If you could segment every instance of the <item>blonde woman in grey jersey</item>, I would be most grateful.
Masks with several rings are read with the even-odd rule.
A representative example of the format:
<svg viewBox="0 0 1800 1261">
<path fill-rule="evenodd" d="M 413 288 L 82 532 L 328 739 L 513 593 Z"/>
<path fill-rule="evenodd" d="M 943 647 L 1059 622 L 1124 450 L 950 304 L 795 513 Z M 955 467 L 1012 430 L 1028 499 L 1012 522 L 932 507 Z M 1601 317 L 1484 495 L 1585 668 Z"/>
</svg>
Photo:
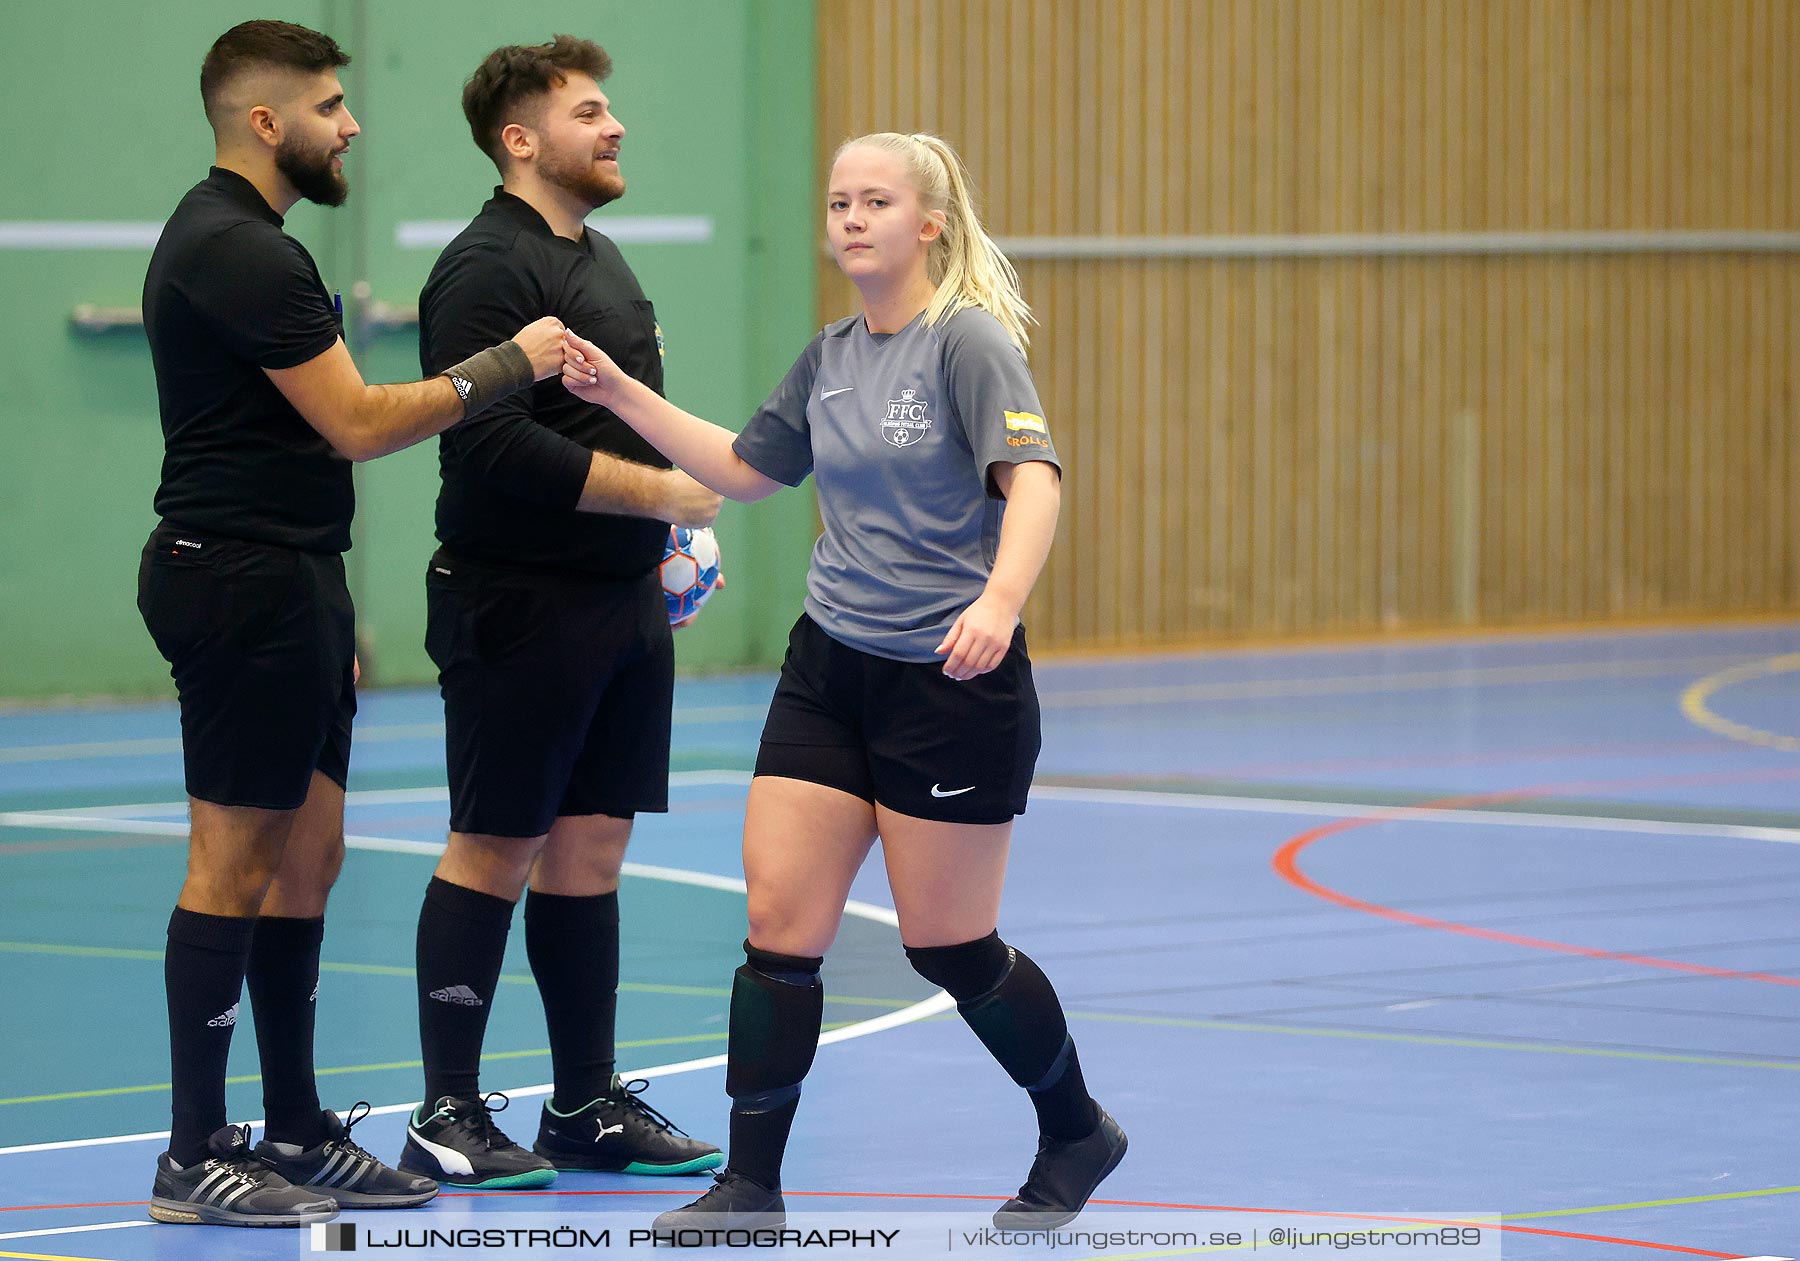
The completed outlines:
<svg viewBox="0 0 1800 1261">
<path fill-rule="evenodd" d="M 1023 812 L 1040 742 L 1038 707 L 1019 614 L 1049 552 L 1060 503 L 1060 465 L 1024 358 L 1029 317 L 1014 271 L 978 223 L 961 160 L 936 136 L 881 133 L 848 141 L 834 157 L 825 218 L 834 257 L 861 294 L 862 313 L 822 329 L 740 435 L 688 414 L 630 377 L 573 330 L 565 342 L 564 386 L 617 414 L 700 482 L 730 498 L 751 502 L 815 476 L 824 528 L 812 556 L 805 610 L 795 627 L 764 731 L 748 802 L 744 843 L 750 929 L 731 1002 L 728 1090 L 732 1103 L 729 1162 L 707 1195 L 658 1219 L 658 1228 L 714 1228 L 784 1220 L 779 1166 L 820 1029 L 822 956 L 835 937 L 852 880 L 879 835 L 909 962 L 956 998 L 961 1015 L 1036 1106 L 1041 1142 L 1023 1187 L 995 1216 L 1001 1226 L 1044 1228 L 1070 1221 L 1126 1151 L 1126 1135 L 1088 1094 L 1057 994 L 1037 966 L 995 931 L 1014 815 Z"/>
</svg>

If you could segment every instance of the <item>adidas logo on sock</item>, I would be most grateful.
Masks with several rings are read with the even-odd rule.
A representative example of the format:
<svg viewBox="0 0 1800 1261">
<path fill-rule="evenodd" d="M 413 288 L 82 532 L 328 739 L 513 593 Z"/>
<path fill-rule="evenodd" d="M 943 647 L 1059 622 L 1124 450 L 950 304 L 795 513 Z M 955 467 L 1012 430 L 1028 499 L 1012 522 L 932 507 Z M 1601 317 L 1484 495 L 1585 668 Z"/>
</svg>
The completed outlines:
<svg viewBox="0 0 1800 1261">
<path fill-rule="evenodd" d="M 485 1005 L 482 999 L 466 985 L 456 985 L 429 992 L 429 997 L 435 1000 L 453 1004 L 474 1007 L 480 1007 Z"/>
<path fill-rule="evenodd" d="M 236 1023 L 239 1004 L 234 1003 L 231 1008 L 217 1016 L 207 1022 L 208 1027 L 220 1028 L 233 1027 Z"/>
</svg>

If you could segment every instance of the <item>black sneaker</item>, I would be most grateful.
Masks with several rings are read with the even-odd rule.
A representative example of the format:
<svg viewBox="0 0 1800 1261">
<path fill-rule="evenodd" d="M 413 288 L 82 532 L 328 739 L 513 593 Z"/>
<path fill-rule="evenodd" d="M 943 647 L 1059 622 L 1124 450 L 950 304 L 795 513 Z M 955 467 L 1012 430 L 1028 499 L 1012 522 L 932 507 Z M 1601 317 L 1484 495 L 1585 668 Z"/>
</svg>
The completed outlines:
<svg viewBox="0 0 1800 1261">
<path fill-rule="evenodd" d="M 421 1104 L 409 1120 L 406 1143 L 398 1167 L 404 1172 L 423 1175 L 445 1185 L 491 1189 L 522 1189 L 548 1186 L 556 1180 L 557 1172 L 549 1162 L 518 1146 L 494 1125 L 492 1114 L 505 1109 L 508 1097 L 495 1091 L 479 1099 L 440 1098 L 428 1115 Z"/>
<path fill-rule="evenodd" d="M 1020 1193 L 994 1213 L 994 1223 L 1005 1230 L 1046 1230 L 1060 1227 L 1075 1219 L 1101 1181 L 1118 1165 L 1128 1146 L 1127 1136 L 1104 1109 L 1098 1109 L 1099 1124 L 1093 1133 L 1081 1139 L 1062 1141 L 1040 1138 L 1038 1153 Z"/>
<path fill-rule="evenodd" d="M 265 1227 L 294 1227 L 331 1221 L 339 1213 L 337 1203 L 312 1190 L 295 1187 L 250 1150 L 248 1126 L 224 1126 L 208 1138 L 209 1158 L 182 1168 L 166 1152 L 158 1157 L 149 1214 L 154 1220 L 167 1223 Z"/>
<path fill-rule="evenodd" d="M 437 1196 L 438 1183 L 426 1177 L 403 1173 L 389 1168 L 350 1138 L 351 1128 L 371 1112 L 368 1102 L 357 1102 L 344 1121 L 329 1109 L 322 1112 L 327 1137 L 311 1148 L 265 1140 L 255 1147 L 254 1154 L 272 1167 L 292 1185 L 310 1188 L 334 1200 L 342 1208 L 375 1209 L 415 1207 Z"/>
<path fill-rule="evenodd" d="M 640 1098 L 648 1082 L 640 1079 L 623 1085 L 615 1075 L 609 1094 L 570 1114 L 559 1113 L 546 1101 L 533 1151 L 551 1161 L 558 1171 L 593 1171 L 648 1175 L 680 1175 L 716 1169 L 724 1162 L 720 1148 L 691 1138 Z"/>
<path fill-rule="evenodd" d="M 778 1229 L 786 1224 L 785 1204 L 779 1190 L 771 1190 L 743 1175 L 725 1169 L 714 1173 L 715 1185 L 694 1203 L 657 1215 L 651 1227 L 656 1232 Z"/>
</svg>

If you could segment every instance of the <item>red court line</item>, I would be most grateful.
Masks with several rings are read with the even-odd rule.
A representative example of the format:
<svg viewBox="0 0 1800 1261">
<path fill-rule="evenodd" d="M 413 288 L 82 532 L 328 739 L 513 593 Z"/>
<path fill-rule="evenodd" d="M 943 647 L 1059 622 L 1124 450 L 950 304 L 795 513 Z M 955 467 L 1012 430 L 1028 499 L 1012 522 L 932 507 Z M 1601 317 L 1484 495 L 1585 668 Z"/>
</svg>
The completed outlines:
<svg viewBox="0 0 1800 1261">
<path fill-rule="evenodd" d="M 1466 808 L 1509 801 L 1576 795 L 1627 788 L 1690 786 L 1800 778 L 1800 770 L 1784 769 L 1548 784 L 1446 798 L 1410 806 L 1390 807 L 1338 820 L 1297 834 L 1278 849 L 1271 862 L 1278 874 L 1300 889 L 1340 906 L 1419 927 L 1531 948 L 1693 974 L 1794 987 L 1800 987 L 1800 977 L 1736 970 L 1524 936 L 1408 912 L 1355 897 L 1317 882 L 1300 870 L 1297 858 L 1306 848 L 1327 837 L 1384 822 L 1402 822 L 1421 810 Z"/>
<path fill-rule="evenodd" d="M 1650 1249 L 1731 1261 L 1744 1261 L 1744 1255 L 1649 1241 L 1499 1223 L 1477 1223 L 1452 1220 L 1225 1205 L 1209 1205 L 1105 1199 L 1093 1199 L 1091 1206 L 1133 1207 L 1202 1212 L 1228 1212 L 1302 1216 L 1426 1225 L 1474 1225 L 1503 1231 Z M 692 1194 L 692 1188 L 668 1190 L 560 1190 L 443 1192 L 438 1198 L 486 1198 L 686 1196 Z M 996 1202 L 1006 1200 L 1005 1196 L 953 1193 L 789 1191 L 784 1196 L 815 1198 L 946 1200 Z M 107 1207 L 143 1207 L 149 1201 L 79 1203 L 75 1204 L 0 1206 L 0 1211 L 61 1210 Z"/>
<path fill-rule="evenodd" d="M 1090 1206 L 1132 1207 L 1201 1212 L 1226 1212 L 1297 1216 L 1426 1225 L 1474 1225 L 1508 1232 L 1611 1244 L 1721 1259 L 1725 1261 L 1744 1261 L 1744 1255 L 1641 1240 L 1510 1224 L 1305 1210 L 1121 1200 L 1096 1198 L 1089 1202 Z M 922 1193 L 783 1190 L 784 1197 L 839 1199 L 936 1200 L 999 1202 L 1009 1197 L 960 1193 Z M 545 1190 L 524 1192 L 484 1191 L 445 1193 L 448 1197 L 543 1196 L 593 1196 L 692 1195 L 692 1189 L 632 1191 L 618 1190 L 565 1191 Z"/>
</svg>

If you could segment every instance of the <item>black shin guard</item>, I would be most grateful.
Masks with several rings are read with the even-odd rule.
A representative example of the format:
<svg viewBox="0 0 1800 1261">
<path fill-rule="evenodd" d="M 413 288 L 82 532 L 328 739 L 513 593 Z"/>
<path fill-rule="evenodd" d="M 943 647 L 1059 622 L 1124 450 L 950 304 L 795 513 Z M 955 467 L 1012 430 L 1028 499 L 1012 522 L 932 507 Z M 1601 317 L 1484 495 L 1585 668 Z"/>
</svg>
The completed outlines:
<svg viewBox="0 0 1800 1261">
<path fill-rule="evenodd" d="M 732 1100 L 729 1168 L 770 1189 L 779 1189 L 781 1164 L 800 1092 L 800 1084 L 813 1063 L 822 1021 L 823 989 L 818 976 L 823 958 L 783 956 L 760 950 L 745 942 L 747 961 L 735 974 L 730 1013 L 729 1050 L 726 1089 Z"/>
<path fill-rule="evenodd" d="M 1029 1092 L 1044 1136 L 1060 1140 L 1084 1137 L 1093 1131 L 1099 1116 L 1086 1088 L 1060 1001 L 1046 976 L 1028 956 L 1004 944 L 996 932 L 976 941 L 946 947 L 906 948 L 914 969 L 958 998 L 958 1012 L 1013 1080 Z"/>
</svg>

